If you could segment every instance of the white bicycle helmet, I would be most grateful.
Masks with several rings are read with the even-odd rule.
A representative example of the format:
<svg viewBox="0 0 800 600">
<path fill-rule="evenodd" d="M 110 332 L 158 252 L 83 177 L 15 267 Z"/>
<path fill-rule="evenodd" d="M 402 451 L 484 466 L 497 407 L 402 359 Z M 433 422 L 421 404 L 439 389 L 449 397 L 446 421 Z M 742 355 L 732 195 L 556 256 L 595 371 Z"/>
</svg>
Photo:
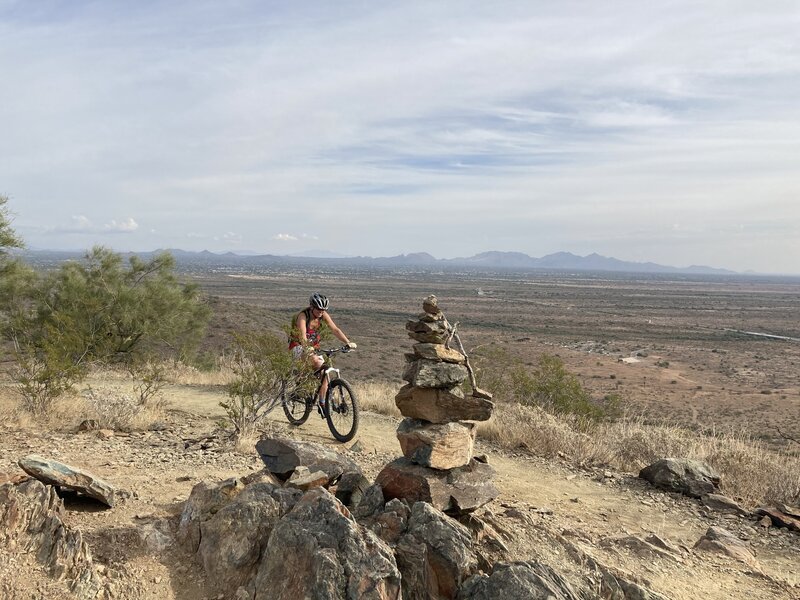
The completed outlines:
<svg viewBox="0 0 800 600">
<path fill-rule="evenodd" d="M 329 299 L 324 295 L 317 293 L 311 295 L 309 301 L 309 305 L 313 308 L 324 311 L 328 310 L 329 306 Z"/>
</svg>

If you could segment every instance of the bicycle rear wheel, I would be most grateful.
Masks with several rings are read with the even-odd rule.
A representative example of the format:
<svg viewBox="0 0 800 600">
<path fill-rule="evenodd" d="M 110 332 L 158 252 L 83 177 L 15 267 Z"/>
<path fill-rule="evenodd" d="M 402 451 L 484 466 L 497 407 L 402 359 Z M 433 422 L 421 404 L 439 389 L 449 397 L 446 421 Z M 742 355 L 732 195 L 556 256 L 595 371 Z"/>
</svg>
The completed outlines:
<svg viewBox="0 0 800 600">
<path fill-rule="evenodd" d="M 337 379 L 330 382 L 325 403 L 325 416 L 330 430 L 335 439 L 341 442 L 351 441 L 357 432 L 359 421 L 359 412 L 356 398 L 349 384 L 344 379 Z"/>
<path fill-rule="evenodd" d="M 282 402 L 283 409 L 287 419 L 292 425 L 302 425 L 308 418 L 311 412 L 312 405 L 309 399 L 295 394 L 291 394 L 284 398 Z"/>
</svg>

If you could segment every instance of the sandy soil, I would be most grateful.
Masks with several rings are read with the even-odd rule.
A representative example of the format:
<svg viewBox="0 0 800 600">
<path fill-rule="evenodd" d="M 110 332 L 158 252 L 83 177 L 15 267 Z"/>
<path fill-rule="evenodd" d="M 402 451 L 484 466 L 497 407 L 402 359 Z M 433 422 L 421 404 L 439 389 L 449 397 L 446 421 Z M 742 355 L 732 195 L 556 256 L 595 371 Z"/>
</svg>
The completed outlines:
<svg viewBox="0 0 800 600">
<path fill-rule="evenodd" d="M 693 500 L 655 491 L 633 475 L 597 470 L 579 470 L 519 453 L 509 454 L 490 447 L 480 447 L 496 470 L 500 497 L 479 512 L 498 531 L 507 550 L 492 545 L 486 548 L 494 560 L 539 559 L 548 563 L 576 583 L 589 584 L 594 576 L 573 556 L 576 548 L 672 600 L 745 598 L 771 600 L 800 597 L 800 536 L 783 530 L 765 529 L 752 520 L 709 512 Z M 193 559 L 172 542 L 179 515 L 193 485 L 202 480 L 243 476 L 262 467 L 255 452 L 236 453 L 225 447 L 216 426 L 222 394 L 214 388 L 176 386 L 168 390 L 169 412 L 150 432 L 117 433 L 105 440 L 95 432 L 51 431 L 0 424 L 0 471 L 15 472 L 17 459 L 32 452 L 85 468 L 131 495 L 116 507 L 105 511 L 93 503 L 67 497 L 68 523 L 82 530 L 112 596 L 133 599 L 156 598 L 186 600 L 217 597 Z M 290 428 L 278 413 L 266 429 L 271 435 L 292 436 L 325 444 L 350 455 L 371 478 L 390 460 L 401 454 L 394 434 L 397 419 L 365 413 L 356 442 L 344 446 L 333 441 L 323 420 L 315 415 L 301 428 Z M 50 581 L 28 558 L 14 556 L 0 549 L 0 596 L 17 599 L 66 597 L 63 584 Z M 757 568 L 690 549 L 710 525 L 721 525 L 749 542 L 757 554 Z M 619 540 L 628 536 L 644 537 L 652 532 L 676 548 L 673 558 L 628 550 Z"/>
</svg>

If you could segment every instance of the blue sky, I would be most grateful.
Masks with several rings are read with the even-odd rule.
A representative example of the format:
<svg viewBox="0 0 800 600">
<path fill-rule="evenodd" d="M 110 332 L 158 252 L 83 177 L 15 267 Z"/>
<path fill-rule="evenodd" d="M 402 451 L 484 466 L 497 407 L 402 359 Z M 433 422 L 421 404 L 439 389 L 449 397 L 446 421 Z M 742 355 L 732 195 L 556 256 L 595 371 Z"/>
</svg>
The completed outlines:
<svg viewBox="0 0 800 600">
<path fill-rule="evenodd" d="M 681 266 L 703 264 L 740 270 L 797 273 L 800 242 L 800 6 L 795 2 L 566 2 L 203 2 L 0 2 L 0 193 L 9 196 L 16 229 L 32 247 L 78 249 L 101 243 L 122 251 L 162 248 L 289 254 L 313 249 L 378 256 L 426 250 L 438 257 L 465 256 L 488 250 L 520 251 L 537 257 L 560 250 Z"/>
</svg>

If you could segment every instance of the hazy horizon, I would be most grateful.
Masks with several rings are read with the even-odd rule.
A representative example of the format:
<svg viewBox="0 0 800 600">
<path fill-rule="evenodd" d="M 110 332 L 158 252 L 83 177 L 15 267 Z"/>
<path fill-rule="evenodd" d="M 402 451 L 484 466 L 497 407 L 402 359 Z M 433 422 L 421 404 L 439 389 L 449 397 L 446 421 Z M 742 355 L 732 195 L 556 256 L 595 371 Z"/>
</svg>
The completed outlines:
<svg viewBox="0 0 800 600">
<path fill-rule="evenodd" d="M 562 251 L 680 267 L 697 265 L 770 274 L 796 272 L 800 248 L 800 172 L 796 166 L 800 150 L 800 9 L 793 2 L 615 2 L 408 2 L 404 4 L 239 2 L 38 2 L 0 0 L 0 123 L 5 141 L 0 152 L 0 193 L 8 196 L 16 230 L 31 247 L 74 250 L 100 244 L 126 251 L 149 251 L 160 247 L 289 255 L 315 248 L 346 255 L 392 256 L 422 250 L 442 259 L 496 250 L 538 257 Z"/>
</svg>

